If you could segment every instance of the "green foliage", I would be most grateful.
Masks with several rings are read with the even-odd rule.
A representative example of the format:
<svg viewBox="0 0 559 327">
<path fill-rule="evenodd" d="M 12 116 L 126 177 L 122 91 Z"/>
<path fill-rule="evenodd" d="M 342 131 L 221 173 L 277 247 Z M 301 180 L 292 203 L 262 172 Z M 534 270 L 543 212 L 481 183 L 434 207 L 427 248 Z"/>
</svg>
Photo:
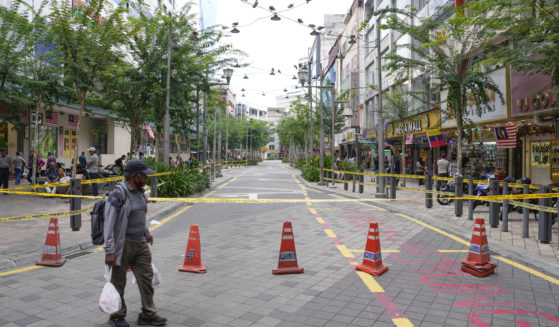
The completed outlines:
<svg viewBox="0 0 559 327">
<path fill-rule="evenodd" d="M 310 182 L 318 182 L 320 179 L 320 156 L 312 156 L 308 161 L 308 162 L 303 159 L 299 160 L 295 168 L 301 169 L 302 173 L 302 177 L 306 180 Z M 331 162 L 332 158 L 327 154 L 324 158 L 324 167 L 328 169 L 331 167 Z"/>
<path fill-rule="evenodd" d="M 200 193 L 209 188 L 210 186 L 210 179 L 208 173 L 202 173 L 197 169 L 176 168 L 171 170 L 173 174 L 166 176 L 160 176 L 158 182 L 158 195 L 162 197 L 184 197 Z"/>
<path fill-rule="evenodd" d="M 248 160 L 248 165 L 251 166 L 255 166 L 259 164 L 257 163 L 263 160 L 259 160 L 255 158 L 251 159 Z"/>
<path fill-rule="evenodd" d="M 284 156 L 283 158 L 282 156 L 282 163 L 290 163 L 290 158 L 288 156 Z"/>
</svg>

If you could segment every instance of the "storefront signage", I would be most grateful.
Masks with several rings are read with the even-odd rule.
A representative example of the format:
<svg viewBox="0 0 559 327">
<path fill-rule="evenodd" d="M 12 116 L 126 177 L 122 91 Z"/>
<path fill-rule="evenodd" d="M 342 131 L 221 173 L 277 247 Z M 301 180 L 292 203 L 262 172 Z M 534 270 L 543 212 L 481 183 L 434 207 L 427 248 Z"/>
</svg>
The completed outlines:
<svg viewBox="0 0 559 327">
<path fill-rule="evenodd" d="M 513 117 L 527 115 L 536 112 L 557 109 L 559 106 L 557 99 L 557 94 L 554 94 L 552 90 L 546 90 L 542 92 L 550 83 L 551 79 L 549 76 L 538 74 L 527 76 L 522 73 L 513 71 L 511 74 L 511 89 L 512 99 L 511 114 Z"/>
<path fill-rule="evenodd" d="M 531 144 L 531 160 L 532 166 L 550 166 L 550 152 L 551 142 L 535 142 Z"/>
<path fill-rule="evenodd" d="M 474 142 L 478 142 L 482 143 L 487 142 L 495 142 L 497 141 L 495 132 L 493 128 L 489 128 L 491 129 L 474 129 L 472 132 L 472 141 Z"/>
<path fill-rule="evenodd" d="M 395 122 L 388 124 L 387 131 L 387 138 L 398 137 L 409 134 L 413 134 L 424 133 L 427 129 L 434 128 L 439 128 L 440 126 L 441 113 L 440 110 L 433 110 L 426 113 L 423 113 L 413 117 L 403 122 Z"/>
<path fill-rule="evenodd" d="M 356 138 L 355 133 L 355 129 L 351 128 L 353 129 L 348 129 L 342 133 L 342 138 L 341 143 L 350 143 L 355 142 Z"/>
<path fill-rule="evenodd" d="M 369 128 L 371 129 L 364 129 L 363 131 L 362 138 L 367 139 L 376 139 L 377 137 L 377 130 L 373 128 Z"/>
<path fill-rule="evenodd" d="M 464 111 L 464 119 L 469 122 L 478 123 L 508 118 L 507 112 L 506 83 L 506 68 L 500 68 L 489 73 L 489 76 L 501 91 L 505 102 L 501 102 L 501 99 L 495 92 L 487 90 L 486 92 L 490 100 L 488 104 L 491 108 L 484 107 L 480 113 L 478 113 L 477 109 L 470 100 Z M 443 90 L 441 93 L 441 107 L 444 115 L 452 116 L 452 112 L 451 108 L 447 108 L 447 100 L 448 90 Z M 442 126 L 443 128 L 456 127 L 456 120 L 448 116 L 443 122 Z"/>
</svg>

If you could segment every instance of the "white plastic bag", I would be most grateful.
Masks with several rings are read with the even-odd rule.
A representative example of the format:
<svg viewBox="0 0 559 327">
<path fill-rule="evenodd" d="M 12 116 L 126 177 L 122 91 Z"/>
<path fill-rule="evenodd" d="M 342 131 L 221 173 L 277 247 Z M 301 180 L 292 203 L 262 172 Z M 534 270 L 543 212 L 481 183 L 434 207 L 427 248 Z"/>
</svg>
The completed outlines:
<svg viewBox="0 0 559 327">
<path fill-rule="evenodd" d="M 157 286 L 161 284 L 161 282 L 160 275 L 158 270 L 152 262 L 153 277 L 152 282 L 152 286 Z M 137 281 L 134 275 L 132 277 L 132 282 L 133 284 L 137 284 Z"/>
<path fill-rule="evenodd" d="M 102 291 L 99 301 L 99 309 L 103 312 L 110 314 L 113 314 L 121 309 L 121 300 L 120 296 L 118 292 L 114 286 L 110 281 L 112 273 L 112 269 L 105 264 L 105 275 L 104 275 L 106 282 Z"/>
</svg>

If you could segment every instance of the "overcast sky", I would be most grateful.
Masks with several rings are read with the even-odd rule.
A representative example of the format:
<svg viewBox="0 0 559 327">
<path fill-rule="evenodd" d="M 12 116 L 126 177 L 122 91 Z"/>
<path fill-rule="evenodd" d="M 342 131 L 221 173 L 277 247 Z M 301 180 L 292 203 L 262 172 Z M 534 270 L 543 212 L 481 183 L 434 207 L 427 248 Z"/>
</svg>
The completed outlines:
<svg viewBox="0 0 559 327">
<path fill-rule="evenodd" d="M 252 66 L 235 70 L 231 83 L 231 89 L 237 96 L 237 102 L 259 104 L 265 107 L 275 105 L 275 96 L 283 94 L 283 89 L 295 86 L 299 82 L 291 78 L 298 73 L 292 65 L 299 63 L 299 59 L 307 57 L 308 50 L 312 45 L 314 36 L 310 36 L 311 29 L 283 18 L 279 21 L 270 20 L 272 14 L 260 8 L 252 8 L 253 0 L 216 0 L 217 6 L 217 24 L 228 25 L 238 21 L 240 33 L 231 35 L 227 40 L 236 48 L 248 53 L 245 62 Z M 267 8 L 273 5 L 278 12 L 296 21 L 300 18 L 307 24 L 324 25 L 323 14 L 345 14 L 354 0 L 311 0 L 307 5 L 306 0 L 258 0 L 258 5 Z M 277 71 L 275 76 L 269 76 L 272 67 Z M 241 97 L 241 88 L 246 88 L 245 97 Z M 293 8 L 284 12 L 289 4 L 294 4 Z M 248 74 L 249 80 L 243 79 L 244 74 Z M 283 73 L 277 74 L 278 68 Z M 267 96 L 262 96 L 263 91 Z"/>
</svg>

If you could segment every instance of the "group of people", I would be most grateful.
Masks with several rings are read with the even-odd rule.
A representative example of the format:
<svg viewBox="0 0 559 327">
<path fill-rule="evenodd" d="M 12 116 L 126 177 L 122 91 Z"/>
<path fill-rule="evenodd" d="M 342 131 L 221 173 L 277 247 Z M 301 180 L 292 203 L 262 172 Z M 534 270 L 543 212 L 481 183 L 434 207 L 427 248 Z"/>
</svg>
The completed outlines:
<svg viewBox="0 0 559 327">
<path fill-rule="evenodd" d="M 27 181 L 33 185 L 33 171 L 35 166 L 35 183 L 39 179 L 43 167 L 45 167 L 45 184 L 52 184 L 60 182 L 68 182 L 71 177 L 63 168 L 61 163 L 58 163 L 56 158 L 52 152 L 48 152 L 48 156 L 45 162 L 41 157 L 41 153 L 37 152 L 35 160 L 35 151 L 31 149 L 27 162 L 24 158 L 22 152 L 16 152 L 14 159 L 7 153 L 6 149 L 0 149 L 0 185 L 5 189 L 9 188 L 9 178 L 11 174 L 15 176 L 15 185 L 20 185 L 25 169 L 28 171 L 26 177 Z M 79 158 L 79 163 L 76 169 L 77 173 L 81 174 L 88 179 L 94 179 L 98 178 L 99 158 L 94 147 L 90 147 L 88 151 L 90 155 L 87 159 L 84 151 Z M 93 190 L 93 195 L 98 196 L 98 184 L 92 184 Z M 56 193 L 56 187 L 45 187 L 46 192 L 51 193 Z M 3 194 L 8 195 L 8 193 Z"/>
</svg>

